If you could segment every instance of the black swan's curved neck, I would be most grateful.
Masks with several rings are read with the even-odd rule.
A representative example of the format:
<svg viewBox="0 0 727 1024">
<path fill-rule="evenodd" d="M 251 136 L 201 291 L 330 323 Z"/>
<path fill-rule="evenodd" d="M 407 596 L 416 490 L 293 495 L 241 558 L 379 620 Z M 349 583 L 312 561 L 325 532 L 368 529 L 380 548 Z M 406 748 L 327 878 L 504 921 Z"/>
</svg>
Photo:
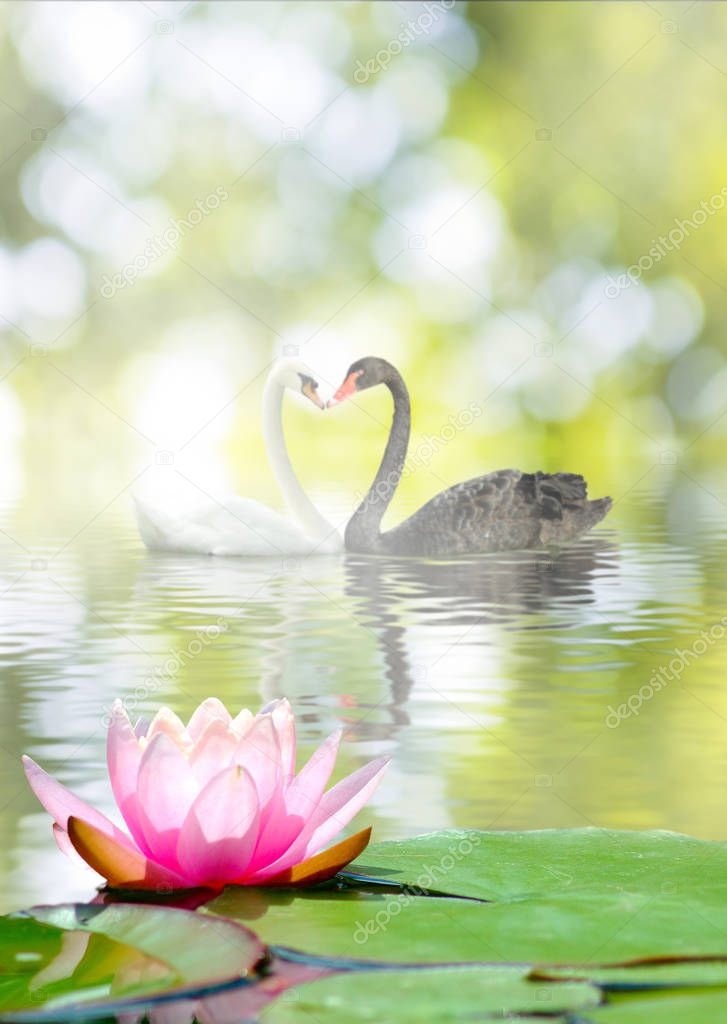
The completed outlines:
<svg viewBox="0 0 727 1024">
<path fill-rule="evenodd" d="M 381 463 L 371 487 L 349 522 L 345 531 L 345 541 L 347 549 L 362 552 L 374 552 L 378 550 L 381 536 L 380 527 L 382 519 L 398 485 L 405 462 L 411 427 L 410 401 L 408 391 L 402 377 L 394 367 L 390 368 L 383 381 L 391 392 L 394 403 L 393 421 Z"/>
</svg>

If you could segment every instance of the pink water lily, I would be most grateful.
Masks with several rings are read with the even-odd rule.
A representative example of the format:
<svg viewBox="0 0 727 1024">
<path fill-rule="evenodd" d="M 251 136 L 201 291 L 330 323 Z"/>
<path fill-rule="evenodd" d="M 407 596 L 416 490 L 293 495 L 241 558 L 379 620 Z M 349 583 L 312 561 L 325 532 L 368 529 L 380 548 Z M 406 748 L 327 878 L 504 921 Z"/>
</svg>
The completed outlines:
<svg viewBox="0 0 727 1024">
<path fill-rule="evenodd" d="M 323 849 L 365 804 L 380 782 L 389 759 L 376 759 L 325 791 L 335 763 L 342 734 L 339 730 L 326 739 L 296 776 L 296 720 L 287 700 L 274 701 L 256 715 L 244 709 L 234 719 L 219 700 L 210 697 L 197 708 L 186 726 L 170 709 L 162 707 L 147 727 L 140 722 L 134 729 L 120 700 L 113 705 L 107 745 L 108 770 L 115 799 L 130 835 L 44 772 L 29 756 L 22 759 L 31 789 L 54 820 L 53 831 L 62 852 L 80 856 L 113 886 L 162 889 L 200 887 L 220 888 L 226 884 L 303 884 L 329 877 L 360 853 L 368 840 L 369 829 L 321 853 Z"/>
</svg>

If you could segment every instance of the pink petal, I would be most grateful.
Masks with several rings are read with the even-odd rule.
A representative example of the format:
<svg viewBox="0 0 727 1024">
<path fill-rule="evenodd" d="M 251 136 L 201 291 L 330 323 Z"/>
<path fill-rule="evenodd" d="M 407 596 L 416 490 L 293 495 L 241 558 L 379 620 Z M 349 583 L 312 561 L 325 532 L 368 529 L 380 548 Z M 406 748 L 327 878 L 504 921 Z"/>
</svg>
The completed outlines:
<svg viewBox="0 0 727 1024">
<path fill-rule="evenodd" d="M 243 736 L 248 730 L 252 724 L 254 717 L 251 711 L 247 709 L 243 709 L 230 721 L 230 729 L 239 737 Z"/>
<path fill-rule="evenodd" d="M 306 817 L 310 817 L 317 807 L 332 773 L 338 753 L 343 732 L 339 730 L 330 735 L 315 751 L 293 781 L 286 794 L 286 805 L 289 813 L 299 813 Z"/>
<path fill-rule="evenodd" d="M 210 781 L 194 802 L 180 832 L 177 850 L 177 859 L 182 871 L 195 884 L 223 884 L 241 878 L 249 863 L 256 843 L 259 818 L 257 791 L 250 775 L 236 764 L 223 771 Z"/>
<path fill-rule="evenodd" d="M 195 743 L 189 756 L 189 763 L 196 780 L 200 789 L 204 786 L 215 776 L 232 763 L 233 756 L 238 746 L 239 739 L 231 730 L 229 726 L 219 719 L 212 719 L 206 726 L 200 737 Z"/>
<path fill-rule="evenodd" d="M 325 846 L 354 816 L 369 799 L 379 784 L 390 762 L 390 758 L 379 758 L 345 778 L 324 794 L 317 808 L 298 837 L 289 848 L 277 861 L 262 869 L 255 867 L 255 879 L 261 879 L 271 876 L 307 859 Z"/>
<path fill-rule="evenodd" d="M 112 788 L 117 805 L 136 842 L 146 855 L 150 853 L 138 818 L 137 780 L 142 753 L 135 730 L 132 726 L 120 700 L 116 700 L 113 705 L 111 721 L 107 737 L 107 763 Z"/>
<path fill-rule="evenodd" d="M 44 808 L 53 818 L 56 823 L 65 833 L 69 816 L 77 817 L 92 824 L 100 831 L 113 838 L 121 844 L 131 849 L 136 849 L 127 835 L 119 829 L 104 815 L 77 797 L 69 790 L 50 776 L 29 757 L 24 755 L 22 761 L 26 777 L 34 793 Z"/>
<path fill-rule="evenodd" d="M 288 699 L 281 699 L 266 706 L 261 713 L 270 713 L 277 734 L 281 760 L 281 766 L 284 784 L 289 784 L 295 775 L 296 741 L 295 717 Z"/>
<path fill-rule="evenodd" d="M 138 818 L 148 849 L 152 851 L 153 860 L 176 871 L 175 852 L 179 831 L 199 789 L 186 757 L 172 740 L 162 732 L 153 738 L 142 755 L 138 777 Z"/>
<path fill-rule="evenodd" d="M 197 741 L 208 724 L 213 720 L 219 720 L 228 726 L 231 721 L 231 716 L 222 702 L 216 698 L 212 697 L 207 699 L 200 704 L 191 717 L 187 727 L 187 732 L 193 741 Z"/>
<path fill-rule="evenodd" d="M 149 743 L 156 735 L 165 734 L 182 750 L 189 748 L 191 744 L 191 739 L 181 719 L 167 707 L 161 707 L 152 720 L 145 734 Z"/>
<path fill-rule="evenodd" d="M 247 733 L 239 740 L 235 754 L 235 762 L 245 768 L 254 780 L 258 795 L 262 826 L 267 822 L 267 812 L 273 797 L 280 785 L 281 774 L 280 761 L 280 749 L 276 732 L 270 715 L 258 715 Z"/>
<path fill-rule="evenodd" d="M 268 820 L 258 842 L 254 857 L 255 868 L 262 868 L 278 859 L 298 836 L 306 823 L 314 814 L 334 767 L 342 735 L 340 729 L 327 738 L 315 752 L 288 788 L 278 792 Z"/>
</svg>

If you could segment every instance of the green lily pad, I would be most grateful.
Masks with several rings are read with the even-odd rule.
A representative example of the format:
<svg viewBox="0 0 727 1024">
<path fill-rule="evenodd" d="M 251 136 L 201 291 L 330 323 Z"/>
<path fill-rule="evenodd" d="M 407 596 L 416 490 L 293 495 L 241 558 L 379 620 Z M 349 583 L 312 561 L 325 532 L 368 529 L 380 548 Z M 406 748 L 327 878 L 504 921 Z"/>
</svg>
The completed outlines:
<svg viewBox="0 0 727 1024">
<path fill-rule="evenodd" d="M 643 897 L 678 893 L 685 899 L 696 893 L 723 900 L 727 893 L 727 850 L 725 844 L 700 840 L 689 836 L 663 831 L 636 832 L 600 829 L 575 829 L 516 832 L 487 832 L 451 830 L 422 835 L 412 839 L 373 844 L 342 874 L 359 873 L 384 881 L 464 897 L 496 901 L 575 891 L 592 892 L 603 897 L 610 893 L 633 892 Z"/>
<path fill-rule="evenodd" d="M 105 905 L 70 904 L 36 907 L 27 912 L 35 920 L 59 928 L 94 932 L 127 944 L 152 957 L 158 957 L 171 964 L 186 984 L 214 984 L 228 979 L 246 976 L 264 955 L 264 947 L 254 933 L 234 922 L 219 920 L 181 910 L 141 904 L 118 903 Z"/>
<path fill-rule="evenodd" d="M 727 1020 L 727 991 L 714 992 L 672 992 L 649 996 L 632 997 L 611 1002 L 582 1016 L 578 1024 L 719 1024 Z"/>
<path fill-rule="evenodd" d="M 589 965 L 578 967 L 555 966 L 538 968 L 532 975 L 534 980 L 555 981 L 589 980 L 608 992 L 625 992 L 633 990 L 650 990 L 662 988 L 676 989 L 690 987 L 727 987 L 727 956 L 721 960 L 689 960 L 657 962 L 641 962 L 619 965 Z"/>
<path fill-rule="evenodd" d="M 489 962 L 552 964 L 604 964 L 660 956 L 694 957 L 727 955 L 727 850 L 721 845 L 663 832 L 636 833 L 601 830 L 567 830 L 527 833 L 446 832 L 370 847 L 352 870 L 405 889 L 391 892 L 379 885 L 346 890 L 272 891 L 230 888 L 203 910 L 248 922 L 267 944 L 295 947 L 320 956 L 396 963 Z M 416 894 L 432 887 L 465 898 L 431 897 Z"/>
<path fill-rule="evenodd" d="M 0 1014 L 38 1014 L 61 1017 L 94 1012 L 97 1017 L 132 1004 L 150 1005 L 160 996 L 181 995 L 191 990 L 213 991 L 221 985 L 246 978 L 265 951 L 256 936 L 237 924 L 184 911 L 136 904 L 68 905 L 34 908 L 30 911 L 0 919 Z"/>
<path fill-rule="evenodd" d="M 75 1005 L 88 1001 L 94 1002 L 108 998 L 135 998 L 166 991 L 180 984 L 178 973 L 168 963 L 145 955 L 129 945 L 115 941 L 103 935 L 65 931 L 37 922 L 31 918 L 0 918 L 0 1013 L 40 1008 L 58 1008 L 71 1002 Z"/>
<path fill-rule="evenodd" d="M 467 1020 L 499 1019 L 512 1014 L 569 1012 L 598 1006 L 602 996 L 597 988 L 582 982 L 555 984 L 527 981 L 526 969 L 514 967 L 448 967 L 438 968 L 341 973 L 288 990 L 265 1014 L 265 1024 L 308 1024 L 346 1021 L 352 1024 L 387 1021 L 449 1022 Z"/>
<path fill-rule="evenodd" d="M 349 892 L 262 893 L 244 890 L 228 890 L 205 908 L 205 913 L 217 913 L 248 923 L 268 945 L 294 947 L 319 956 L 398 963 L 477 962 L 593 964 L 614 963 L 656 955 L 721 955 L 727 951 L 727 903 L 694 913 L 673 895 L 652 899 L 631 893 L 597 895 L 574 893 L 494 904 L 452 899 Z M 260 915 L 259 900 L 266 900 L 266 911 Z"/>
</svg>

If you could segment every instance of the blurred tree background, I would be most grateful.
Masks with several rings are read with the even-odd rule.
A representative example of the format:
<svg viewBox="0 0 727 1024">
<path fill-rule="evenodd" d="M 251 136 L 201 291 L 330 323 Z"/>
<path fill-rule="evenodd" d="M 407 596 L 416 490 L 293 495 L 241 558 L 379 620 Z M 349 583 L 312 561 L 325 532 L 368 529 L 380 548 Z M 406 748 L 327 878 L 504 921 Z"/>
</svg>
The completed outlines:
<svg viewBox="0 0 727 1024">
<path fill-rule="evenodd" d="M 451 3 L 7 2 L 0 4 L 0 498 L 19 505 L 13 534 L 28 539 L 51 518 L 64 536 L 163 473 L 191 493 L 233 491 L 277 502 L 260 437 L 259 401 L 266 372 L 276 354 L 300 352 L 318 375 L 323 392 L 337 385 L 352 358 L 380 354 L 398 364 L 413 392 L 415 445 L 475 401 L 483 414 L 406 480 L 389 521 L 449 483 L 503 465 L 587 472 L 593 492 L 622 497 L 643 486 L 678 493 L 682 479 L 698 480 L 706 504 L 720 485 L 718 463 L 727 430 L 727 257 L 724 202 L 727 8 L 721 3 Z M 378 393 L 324 417 L 293 402 L 286 413 L 294 461 L 312 490 L 336 492 L 344 503 L 369 482 L 390 422 L 388 396 Z M 682 222 L 680 242 L 651 248 Z"/>
</svg>

